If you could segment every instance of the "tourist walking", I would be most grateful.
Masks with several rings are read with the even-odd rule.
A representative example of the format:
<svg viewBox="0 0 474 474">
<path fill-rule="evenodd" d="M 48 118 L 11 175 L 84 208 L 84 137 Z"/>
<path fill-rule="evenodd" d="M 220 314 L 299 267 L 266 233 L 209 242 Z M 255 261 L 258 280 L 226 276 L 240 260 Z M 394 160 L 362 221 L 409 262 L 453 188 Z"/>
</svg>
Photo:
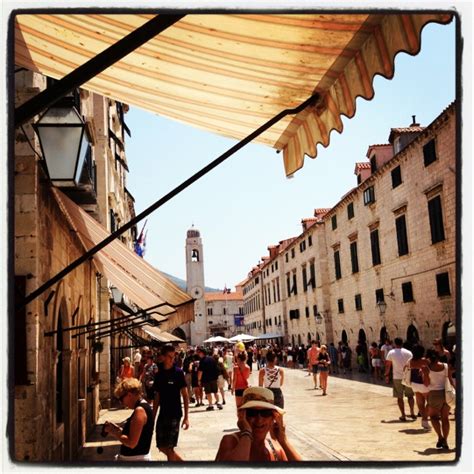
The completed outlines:
<svg viewBox="0 0 474 474">
<path fill-rule="evenodd" d="M 445 393 L 446 379 L 453 383 L 447 364 L 440 361 L 440 351 L 431 349 L 427 351 L 426 356 L 429 362 L 427 368 L 423 371 L 424 379 L 424 383 L 429 389 L 427 400 L 427 411 L 434 429 L 438 437 L 436 448 L 449 449 L 447 442 L 450 428 L 449 417 L 450 406 L 446 403 Z"/>
<path fill-rule="evenodd" d="M 239 432 L 226 435 L 222 438 L 215 461 L 245 461 L 250 462 L 301 461 L 301 457 L 287 439 L 283 417 L 284 411 L 274 403 L 273 392 L 263 387 L 252 387 L 245 390 L 243 397 L 243 403 L 238 411 L 238 423 Z"/>
<path fill-rule="evenodd" d="M 198 379 L 199 358 L 197 354 L 195 354 L 194 359 L 192 363 L 191 382 L 192 387 L 194 396 L 196 403 L 195 407 L 204 406 L 203 401 L 203 391 Z"/>
<path fill-rule="evenodd" d="M 338 351 L 333 342 L 331 342 L 329 346 L 328 351 L 330 358 L 331 363 L 330 366 L 330 372 L 334 374 L 339 372 Z"/>
<path fill-rule="evenodd" d="M 376 379 L 383 379 L 382 372 L 382 366 L 381 351 L 378 346 L 374 340 L 371 345 L 369 352 L 370 357 L 371 361 L 371 365 L 373 369 L 373 374 Z"/>
<path fill-rule="evenodd" d="M 140 368 L 142 357 L 142 353 L 141 355 L 140 349 L 137 348 L 135 351 L 133 358 L 134 370 L 134 377 L 138 379 L 139 379 L 140 373 Z"/>
<path fill-rule="evenodd" d="M 352 372 L 352 351 L 348 345 L 344 344 L 341 347 L 341 354 L 343 370 L 343 373 L 346 374 L 346 371 L 351 372 Z"/>
<path fill-rule="evenodd" d="M 134 378 L 134 369 L 131 365 L 131 361 L 130 357 L 125 357 L 122 359 L 123 363 L 120 368 L 118 376 L 119 380 L 118 379 L 119 382 L 125 380 L 125 379 Z"/>
<path fill-rule="evenodd" d="M 308 372 L 310 369 L 313 376 L 314 389 L 318 389 L 318 382 L 317 378 L 318 374 L 318 357 L 320 350 L 316 341 L 312 340 L 310 350 L 309 348 L 307 352 L 308 364 Z"/>
<path fill-rule="evenodd" d="M 402 347 L 403 342 L 402 339 L 397 337 L 394 341 L 395 347 L 387 353 L 385 364 L 385 372 L 386 384 L 390 383 L 390 369 L 392 369 L 393 383 L 393 397 L 397 399 L 398 406 L 401 413 L 399 420 L 402 421 L 406 421 L 404 400 L 404 396 L 407 396 L 410 412 L 410 416 L 413 420 L 417 418 L 414 412 L 414 393 L 411 387 L 406 386 L 402 384 L 403 370 L 413 355 L 410 351 Z"/>
<path fill-rule="evenodd" d="M 224 366 L 227 372 L 228 391 L 229 390 L 231 390 L 232 385 L 233 381 L 232 380 L 234 364 L 234 357 L 231 350 L 227 349 L 225 352 L 224 357 Z"/>
<path fill-rule="evenodd" d="M 152 404 L 154 397 L 153 385 L 154 383 L 154 377 L 158 371 L 158 367 L 155 363 L 151 352 L 149 352 L 146 357 L 146 362 L 143 367 L 140 379 L 142 383 L 147 401 Z"/>
<path fill-rule="evenodd" d="M 150 449 L 153 433 L 153 425 L 154 421 L 153 412 L 150 404 L 142 398 L 142 390 L 140 381 L 135 378 L 126 378 L 117 385 L 114 391 L 115 397 L 119 399 L 122 404 L 129 409 L 133 410 L 130 416 L 122 427 L 110 422 L 106 421 L 104 425 L 103 432 L 112 436 L 118 440 L 121 444 L 119 454 L 116 456 L 116 460 L 125 461 L 151 461 Z"/>
<path fill-rule="evenodd" d="M 214 357 L 217 363 L 218 375 L 217 381 L 218 389 L 222 399 L 222 405 L 226 404 L 225 398 L 225 394 L 224 390 L 226 381 L 228 381 L 228 375 L 223 362 L 223 358 L 216 355 Z"/>
<path fill-rule="evenodd" d="M 219 401 L 217 380 L 219 375 L 216 361 L 212 356 L 208 356 L 204 348 L 198 347 L 197 352 L 200 359 L 198 369 L 198 382 L 203 389 L 208 401 L 208 406 L 205 410 L 210 411 L 214 410 L 214 405 L 211 399 L 214 397 L 216 407 L 220 410 L 223 408 Z"/>
<path fill-rule="evenodd" d="M 327 395 L 327 388 L 329 371 L 329 367 L 331 363 L 329 355 L 327 351 L 327 346 L 323 344 L 320 349 L 318 356 L 318 371 L 320 375 L 320 384 L 323 391 L 322 395 L 325 396 Z"/>
<path fill-rule="evenodd" d="M 424 357 L 425 351 L 424 347 L 418 344 L 415 344 L 412 349 L 413 358 L 408 362 L 407 366 L 410 372 L 410 385 L 414 393 L 417 406 L 422 419 L 421 422 L 421 426 L 425 429 L 429 430 L 431 427 L 428 420 L 427 407 L 427 402 L 428 394 L 430 390 L 429 387 L 424 384 L 423 372 L 428 365 L 429 361 Z"/>
<path fill-rule="evenodd" d="M 266 366 L 260 369 L 259 374 L 259 386 L 267 388 L 273 392 L 275 405 L 276 405 L 283 409 L 284 407 L 284 397 L 281 388 L 284 381 L 284 372 L 282 368 L 276 365 L 276 354 L 272 351 L 268 351 L 266 355 Z"/>
<path fill-rule="evenodd" d="M 156 374 L 153 388 L 155 395 L 153 406 L 153 418 L 155 418 L 159 408 L 159 413 L 156 425 L 156 444 L 159 450 L 165 454 L 168 461 L 182 461 L 181 457 L 175 450 L 178 440 L 180 426 L 186 431 L 189 427 L 189 421 L 188 417 L 189 407 L 189 399 L 183 370 L 174 365 L 175 355 L 175 348 L 171 345 L 165 345 L 161 351 L 163 358 L 163 368 Z M 184 416 L 182 408 L 181 399 L 183 400 Z"/>
<path fill-rule="evenodd" d="M 237 408 L 238 409 L 242 402 L 242 398 L 244 390 L 248 387 L 248 379 L 250 375 L 250 368 L 246 365 L 247 356 L 245 352 L 237 354 L 237 362 L 234 368 L 233 377 L 232 394 L 234 394 Z"/>
</svg>

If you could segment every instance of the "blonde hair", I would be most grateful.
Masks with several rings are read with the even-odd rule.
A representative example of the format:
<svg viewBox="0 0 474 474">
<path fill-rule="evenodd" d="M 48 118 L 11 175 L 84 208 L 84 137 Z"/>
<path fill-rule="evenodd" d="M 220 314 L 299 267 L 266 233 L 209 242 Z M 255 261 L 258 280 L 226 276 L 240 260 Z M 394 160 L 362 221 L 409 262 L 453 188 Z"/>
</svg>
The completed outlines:
<svg viewBox="0 0 474 474">
<path fill-rule="evenodd" d="M 142 392 L 141 382 L 135 378 L 127 378 L 117 384 L 114 390 L 114 396 L 119 399 L 128 393 L 141 394 Z"/>
</svg>

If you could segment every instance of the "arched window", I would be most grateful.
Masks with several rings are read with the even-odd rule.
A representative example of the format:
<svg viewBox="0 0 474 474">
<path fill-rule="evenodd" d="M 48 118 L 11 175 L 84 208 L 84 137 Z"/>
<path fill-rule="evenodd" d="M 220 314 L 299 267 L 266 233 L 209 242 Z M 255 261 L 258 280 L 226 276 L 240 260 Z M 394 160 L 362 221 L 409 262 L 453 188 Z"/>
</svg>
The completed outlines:
<svg viewBox="0 0 474 474">
<path fill-rule="evenodd" d="M 348 338 L 347 334 L 345 330 L 342 331 L 341 339 L 343 343 L 347 344 L 348 340 Z"/>
<path fill-rule="evenodd" d="M 380 331 L 380 343 L 383 344 L 384 344 L 387 339 L 389 339 L 389 335 L 385 326 L 383 326 Z"/>
<path fill-rule="evenodd" d="M 191 253 L 191 261 L 194 262 L 199 262 L 200 260 L 199 255 L 199 251 L 197 249 L 193 249 Z"/>
</svg>

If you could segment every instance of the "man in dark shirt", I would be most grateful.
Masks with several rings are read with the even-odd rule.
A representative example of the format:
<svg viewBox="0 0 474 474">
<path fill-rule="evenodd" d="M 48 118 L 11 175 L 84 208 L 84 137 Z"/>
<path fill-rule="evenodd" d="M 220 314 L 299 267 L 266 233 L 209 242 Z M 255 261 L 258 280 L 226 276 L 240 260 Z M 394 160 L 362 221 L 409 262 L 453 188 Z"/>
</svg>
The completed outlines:
<svg viewBox="0 0 474 474">
<path fill-rule="evenodd" d="M 185 375 L 185 379 L 190 400 L 190 403 L 194 403 L 195 401 L 192 390 L 192 365 L 194 361 L 195 356 L 194 349 L 189 349 L 184 359 L 182 368 Z"/>
<path fill-rule="evenodd" d="M 163 366 L 155 376 L 153 388 L 155 393 L 153 408 L 153 418 L 155 419 L 158 408 L 160 408 L 159 414 L 156 424 L 156 441 L 158 449 L 167 456 L 168 461 L 182 461 L 182 458 L 178 455 L 174 449 L 177 445 L 180 425 L 180 421 L 183 415 L 181 404 L 181 397 L 183 398 L 184 416 L 181 426 L 186 430 L 189 426 L 188 414 L 189 408 L 189 399 L 183 370 L 174 365 L 175 353 L 174 346 L 167 345 L 162 348 L 161 352 L 163 359 Z"/>
<path fill-rule="evenodd" d="M 221 410 L 223 407 L 219 402 L 217 381 L 219 373 L 217 363 L 213 357 L 207 356 L 205 350 L 201 347 L 197 349 L 197 353 L 200 359 L 198 370 L 198 385 L 204 388 L 209 405 L 205 410 L 210 411 L 214 409 L 212 401 L 212 395 L 214 395 L 216 407 Z"/>
</svg>

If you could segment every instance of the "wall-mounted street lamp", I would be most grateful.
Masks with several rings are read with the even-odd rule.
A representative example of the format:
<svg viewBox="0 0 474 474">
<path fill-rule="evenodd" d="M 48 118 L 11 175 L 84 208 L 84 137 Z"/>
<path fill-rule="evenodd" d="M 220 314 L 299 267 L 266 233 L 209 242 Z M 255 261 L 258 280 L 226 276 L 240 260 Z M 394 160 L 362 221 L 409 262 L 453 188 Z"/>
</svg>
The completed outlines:
<svg viewBox="0 0 474 474">
<path fill-rule="evenodd" d="M 53 185 L 69 187 L 73 187 L 78 185 L 87 153 L 90 147 L 86 126 L 82 118 L 74 106 L 71 97 L 65 97 L 47 110 L 33 126 L 39 138 L 40 144 L 48 175 Z"/>
<path fill-rule="evenodd" d="M 380 316 L 383 317 L 386 311 L 387 305 L 384 300 L 378 300 L 376 304 L 379 310 Z"/>
<path fill-rule="evenodd" d="M 123 302 L 123 293 L 117 288 L 113 286 L 111 286 L 110 289 L 112 296 L 113 301 L 115 304 L 119 304 Z"/>
</svg>

